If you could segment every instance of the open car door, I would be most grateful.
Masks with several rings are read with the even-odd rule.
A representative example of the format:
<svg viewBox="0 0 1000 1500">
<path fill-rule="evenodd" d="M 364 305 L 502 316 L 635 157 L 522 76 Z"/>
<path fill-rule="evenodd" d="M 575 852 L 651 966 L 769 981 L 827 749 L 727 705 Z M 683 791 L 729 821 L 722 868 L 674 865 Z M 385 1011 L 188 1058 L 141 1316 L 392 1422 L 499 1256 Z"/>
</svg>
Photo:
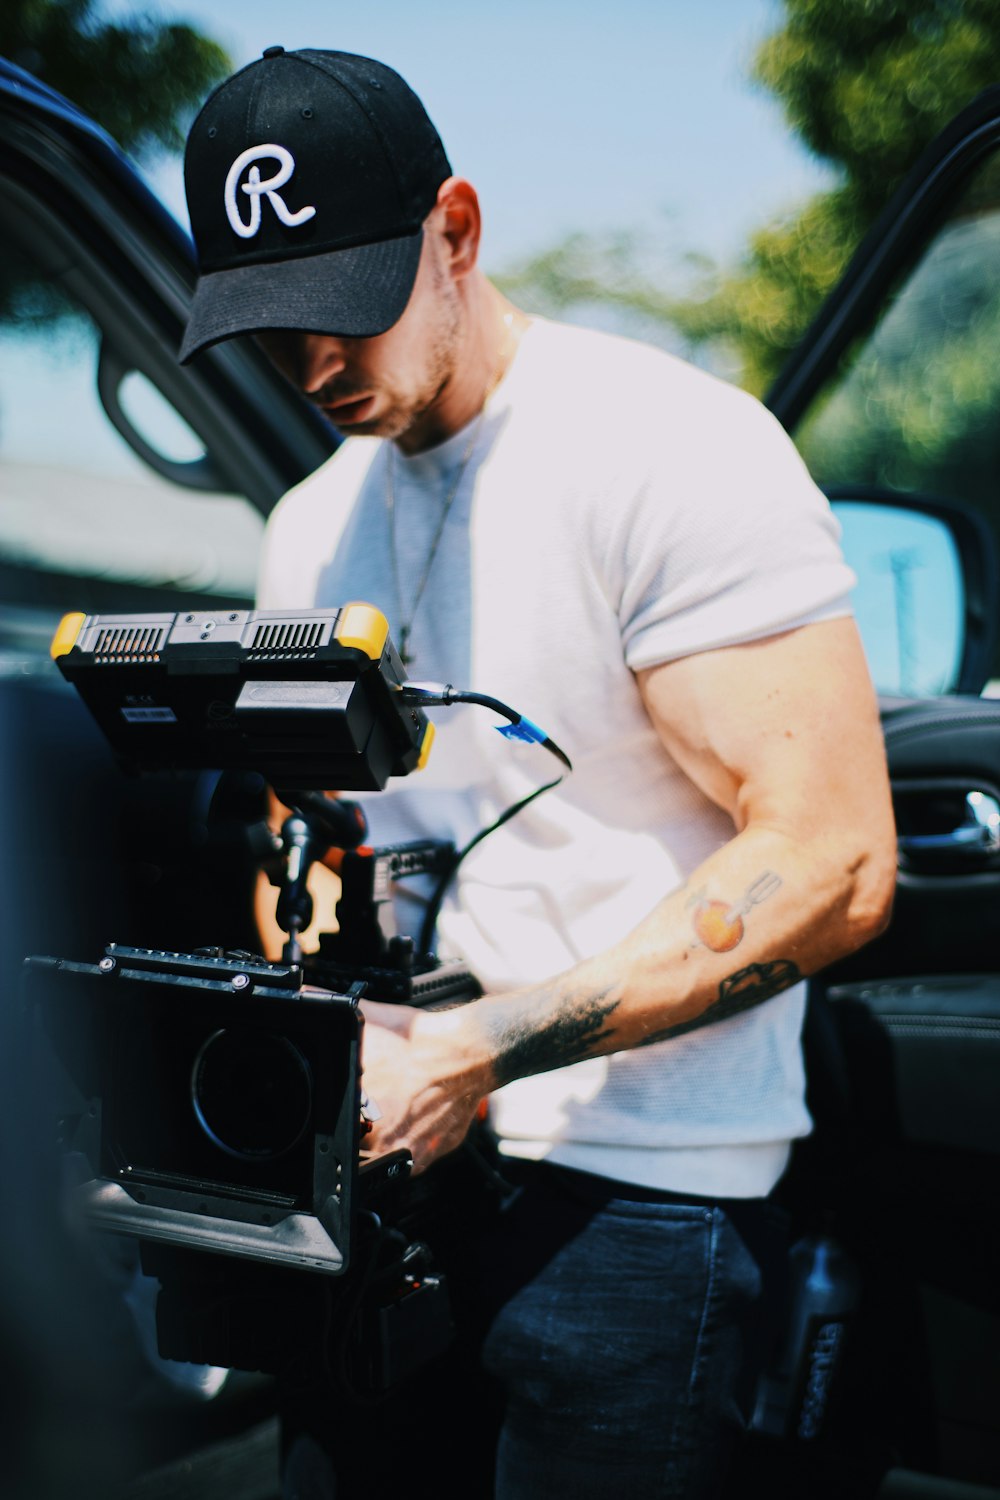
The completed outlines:
<svg viewBox="0 0 1000 1500">
<path fill-rule="evenodd" d="M 828 1229 L 859 1269 L 861 1290 L 822 1482 L 814 1472 L 807 1494 L 865 1494 L 889 1467 L 881 1494 L 1000 1495 L 1000 1372 L 1000 893 L 1000 713 L 997 648 L 1000 511 L 1000 89 L 989 90 L 955 121 L 916 167 L 860 248 L 843 281 L 770 394 L 768 403 L 787 428 L 843 521 L 845 551 L 858 576 L 856 612 L 880 696 L 899 835 L 899 871 L 894 918 L 882 938 L 813 982 L 806 1037 L 816 1133 L 796 1156 L 788 1199 L 807 1226 Z"/>
<path fill-rule="evenodd" d="M 4 1181 L 6 1227 L 0 1245 L 0 1321 L 5 1391 L 0 1493 L 43 1500 L 118 1494 L 123 1479 L 191 1440 L 195 1414 L 146 1358 L 122 1294 L 131 1273 L 126 1263 L 91 1261 L 56 1202 L 49 1176 L 53 1130 L 18 1003 L 19 974 L 25 953 L 99 954 L 115 936 L 150 944 L 250 941 L 251 868 L 244 823 L 263 792 L 234 785 L 224 802 L 213 773 L 165 779 L 156 788 L 124 779 L 96 725 L 48 655 L 53 633 L 64 612 L 239 608 L 252 596 L 259 538 L 265 517 L 282 493 L 318 465 L 336 446 L 336 433 L 251 347 L 211 350 L 183 369 L 175 357 L 195 274 L 191 244 L 109 138 L 71 103 L 0 59 L 0 645 L 0 763 L 6 800 L 0 866 L 0 1176 Z M 197 1427 L 200 1442 L 250 1419 L 234 1398 L 234 1407 Z M 164 1404 L 172 1401 L 177 1430 L 165 1442 Z"/>
</svg>

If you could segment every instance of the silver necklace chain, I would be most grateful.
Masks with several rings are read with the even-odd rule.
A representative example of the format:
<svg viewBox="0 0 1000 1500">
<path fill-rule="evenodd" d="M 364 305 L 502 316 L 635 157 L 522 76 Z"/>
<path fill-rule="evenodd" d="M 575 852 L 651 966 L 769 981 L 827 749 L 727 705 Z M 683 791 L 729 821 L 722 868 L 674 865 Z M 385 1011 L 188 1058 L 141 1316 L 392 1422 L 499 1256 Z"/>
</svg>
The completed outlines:
<svg viewBox="0 0 1000 1500">
<path fill-rule="evenodd" d="M 396 643 L 403 666 L 407 666 L 414 660 L 408 646 L 417 612 L 428 582 L 450 512 L 456 499 L 479 438 L 489 400 L 499 384 L 505 370 L 514 324 L 514 312 L 508 312 L 503 319 L 506 331 L 496 367 L 486 387 L 479 410 L 472 427 L 454 478 L 442 503 L 437 525 L 408 611 L 404 611 L 396 534 L 396 505 L 393 475 L 394 445 L 390 440 L 386 447 L 386 503 L 388 518 L 390 559 L 399 618 L 399 631 Z"/>
</svg>

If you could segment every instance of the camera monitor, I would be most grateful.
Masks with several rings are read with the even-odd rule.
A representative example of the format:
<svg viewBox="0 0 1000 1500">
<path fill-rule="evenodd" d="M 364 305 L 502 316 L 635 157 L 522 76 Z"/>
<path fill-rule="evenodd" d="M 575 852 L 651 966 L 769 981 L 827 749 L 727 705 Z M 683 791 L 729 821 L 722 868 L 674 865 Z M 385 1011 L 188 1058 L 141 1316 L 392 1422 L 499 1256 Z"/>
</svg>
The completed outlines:
<svg viewBox="0 0 1000 1500">
<path fill-rule="evenodd" d="M 430 750 L 434 728 L 419 708 L 402 701 L 404 668 L 389 637 L 386 619 L 373 605 L 355 602 L 336 608 L 299 611 L 216 610 L 169 614 L 66 615 L 52 644 L 52 654 L 63 675 L 75 686 L 123 764 L 136 770 L 183 769 L 253 770 L 278 787 L 294 789 L 381 790 L 390 776 L 404 775 L 422 766 Z"/>
</svg>

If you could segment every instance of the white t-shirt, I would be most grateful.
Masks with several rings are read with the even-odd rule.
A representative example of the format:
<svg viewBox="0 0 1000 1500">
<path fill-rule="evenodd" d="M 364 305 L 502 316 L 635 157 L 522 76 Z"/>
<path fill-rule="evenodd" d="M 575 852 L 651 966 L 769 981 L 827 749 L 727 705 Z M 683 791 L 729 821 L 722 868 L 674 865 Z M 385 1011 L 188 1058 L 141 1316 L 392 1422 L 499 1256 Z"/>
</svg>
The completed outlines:
<svg viewBox="0 0 1000 1500">
<path fill-rule="evenodd" d="M 541 981 L 616 943 L 734 832 L 731 821 L 690 782 L 664 750 L 644 711 L 633 673 L 640 668 L 850 612 L 845 596 L 854 579 L 839 554 L 837 524 L 776 419 L 745 393 L 653 348 L 604 334 L 536 319 L 524 333 L 514 364 L 488 404 L 412 623 L 410 675 L 500 697 L 543 728 L 573 758 L 574 772 L 488 838 L 466 859 L 439 919 L 440 950 L 462 955 L 488 991 Z M 509 1085 L 494 1096 L 494 1119 L 507 1149 L 653 1187 L 725 1197 L 765 1194 L 783 1170 L 791 1140 L 809 1131 L 799 1039 L 804 998 L 801 984 L 742 1014 L 654 1046 L 587 1061 Z M 386 445 L 357 437 L 282 500 L 268 525 L 258 600 L 260 608 L 320 607 L 367 599 L 385 612 L 394 638 L 409 616 L 444 503 L 467 453 L 472 426 L 411 459 L 394 450 L 392 462 L 397 568 L 391 566 Z M 459 846 L 559 767 L 539 746 L 513 746 L 496 734 L 493 713 L 469 706 L 431 710 L 438 732 L 428 766 L 365 801 L 373 843 L 448 836 Z M 400 930 L 416 933 L 420 916 L 401 908 Z"/>
</svg>

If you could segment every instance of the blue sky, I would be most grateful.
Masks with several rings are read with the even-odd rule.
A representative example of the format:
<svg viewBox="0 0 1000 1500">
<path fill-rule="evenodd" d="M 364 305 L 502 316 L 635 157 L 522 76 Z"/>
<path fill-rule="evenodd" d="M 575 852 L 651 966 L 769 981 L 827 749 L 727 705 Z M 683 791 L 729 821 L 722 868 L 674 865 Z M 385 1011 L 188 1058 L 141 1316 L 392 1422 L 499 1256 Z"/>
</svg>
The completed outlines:
<svg viewBox="0 0 1000 1500">
<path fill-rule="evenodd" d="M 694 250 L 725 260 L 737 254 L 749 231 L 831 180 L 826 170 L 790 138 L 777 105 L 748 83 L 749 61 L 757 42 L 780 23 L 781 6 L 771 0 L 622 0 L 505 0 L 487 5 L 475 0 L 372 0 L 344 6 L 333 0 L 192 0 L 161 0 L 155 9 L 160 18 L 190 20 L 225 45 L 238 66 L 250 61 L 268 45 L 331 47 L 376 56 L 398 69 L 421 95 L 444 140 L 456 170 L 476 182 L 485 208 L 484 264 L 494 271 L 577 230 L 635 229 L 654 233 L 670 258 Z M 183 216 L 179 167 L 171 163 L 156 170 L 154 185 Z M 104 10 L 134 10 L 136 5 L 116 0 Z"/>
</svg>

